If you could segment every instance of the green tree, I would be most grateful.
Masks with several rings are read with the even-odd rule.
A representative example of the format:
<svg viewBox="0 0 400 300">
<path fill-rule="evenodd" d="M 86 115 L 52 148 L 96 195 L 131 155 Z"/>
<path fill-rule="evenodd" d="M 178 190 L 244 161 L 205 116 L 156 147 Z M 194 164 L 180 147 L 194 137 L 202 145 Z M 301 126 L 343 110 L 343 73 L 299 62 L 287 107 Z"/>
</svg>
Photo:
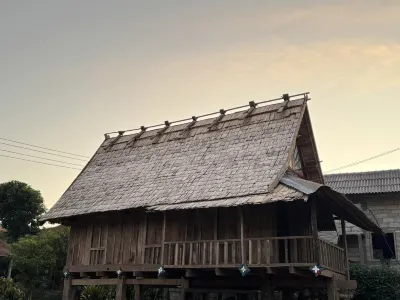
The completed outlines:
<svg viewBox="0 0 400 300">
<path fill-rule="evenodd" d="M 43 199 L 40 192 L 34 189 L 25 183 L 17 181 L 11 181 L 9 182 L 0 184 L 0 221 L 3 228 L 7 230 L 7 235 L 10 241 L 14 241 L 23 236 L 37 233 L 39 229 L 39 217 L 46 211 L 43 203 Z"/>
<path fill-rule="evenodd" d="M 10 279 L 0 278 L 0 300 L 23 300 L 24 298 L 24 293 L 15 285 L 13 283 Z"/>
<path fill-rule="evenodd" d="M 24 288 L 28 297 L 31 297 L 33 292 L 60 287 L 61 283 L 63 268 L 65 264 L 67 251 L 69 232 L 69 228 L 62 226 L 55 228 L 44 229 L 35 236 L 29 236 L 19 239 L 16 243 L 12 244 L 12 250 L 14 257 L 14 279 L 21 284 Z"/>
</svg>

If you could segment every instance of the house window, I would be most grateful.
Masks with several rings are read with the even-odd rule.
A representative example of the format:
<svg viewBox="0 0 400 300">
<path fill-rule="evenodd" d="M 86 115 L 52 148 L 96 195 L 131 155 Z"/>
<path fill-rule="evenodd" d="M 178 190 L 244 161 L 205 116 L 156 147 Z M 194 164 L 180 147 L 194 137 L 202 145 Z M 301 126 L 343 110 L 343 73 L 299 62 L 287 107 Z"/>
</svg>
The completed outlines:
<svg viewBox="0 0 400 300">
<path fill-rule="evenodd" d="M 385 260 L 392 259 L 396 259 L 395 249 L 394 234 L 392 233 L 386 233 L 385 235 L 373 234 L 372 235 L 372 239 L 373 257 L 374 259 Z"/>
</svg>

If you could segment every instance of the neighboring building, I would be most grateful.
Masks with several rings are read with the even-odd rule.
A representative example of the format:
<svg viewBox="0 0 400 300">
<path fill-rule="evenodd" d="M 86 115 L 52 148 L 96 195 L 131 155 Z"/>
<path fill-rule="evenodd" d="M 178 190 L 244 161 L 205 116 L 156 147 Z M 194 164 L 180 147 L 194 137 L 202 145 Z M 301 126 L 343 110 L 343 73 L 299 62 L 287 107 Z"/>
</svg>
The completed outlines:
<svg viewBox="0 0 400 300">
<path fill-rule="evenodd" d="M 287 94 L 277 103 L 250 103 L 240 111 L 234 109 L 187 120 L 170 123 L 147 130 L 143 127 L 134 133 L 119 132 L 113 138 L 108 135 L 93 157 L 57 203 L 48 211 L 43 220 L 60 223 L 71 226 L 64 294 L 64 299 L 73 299 L 73 290 L 76 285 L 111 284 L 118 286 L 116 300 L 125 299 L 125 285 L 135 285 L 135 299 L 139 299 L 142 285 L 181 287 L 181 300 L 188 292 L 201 297 L 213 290 L 229 290 L 233 293 L 259 291 L 262 299 L 272 299 L 273 290 L 283 293 L 284 299 L 291 299 L 291 293 L 307 288 L 328 294 L 328 300 L 338 300 L 338 285 L 349 287 L 345 249 L 319 239 L 318 230 L 335 230 L 334 215 L 371 232 L 380 233 L 381 229 L 341 194 L 324 185 L 307 105 L 307 93 L 290 98 Z"/>
<path fill-rule="evenodd" d="M 388 262 L 394 265 L 399 265 L 396 260 L 400 259 L 400 170 L 388 170 L 384 171 L 379 171 L 335 174 L 324 175 L 325 184 L 337 191 L 344 194 L 368 216 L 378 224 L 386 234 L 385 237 L 367 232 L 351 224 L 346 223 L 347 239 L 350 260 L 363 263 L 377 264 L 383 261 Z M 341 232 L 340 222 L 337 222 L 338 233 Z M 338 243 L 342 243 L 341 238 Z"/>
</svg>

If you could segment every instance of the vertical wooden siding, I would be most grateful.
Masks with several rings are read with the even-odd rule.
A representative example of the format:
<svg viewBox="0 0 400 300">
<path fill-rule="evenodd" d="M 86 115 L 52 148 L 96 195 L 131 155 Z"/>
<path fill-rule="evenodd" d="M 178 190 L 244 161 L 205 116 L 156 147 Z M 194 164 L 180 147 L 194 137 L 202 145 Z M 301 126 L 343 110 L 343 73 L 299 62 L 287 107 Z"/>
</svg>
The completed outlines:
<svg viewBox="0 0 400 300">
<path fill-rule="evenodd" d="M 68 255 L 68 265 L 119 264 L 156 264 L 161 262 L 163 227 L 163 213 L 159 212 L 149 213 L 134 211 L 130 212 L 106 214 L 98 218 L 84 218 L 72 225 Z M 211 253 L 212 241 L 219 240 L 236 240 L 229 243 L 228 247 L 235 248 L 235 257 L 229 258 L 238 262 L 241 261 L 241 251 L 240 242 L 241 236 L 239 208 L 228 208 L 174 211 L 165 212 L 166 219 L 165 242 L 187 242 L 184 247 L 191 247 L 193 241 L 208 241 L 191 252 Z M 243 218 L 244 222 L 243 239 L 259 239 L 278 236 L 277 223 L 277 204 L 243 207 Z M 302 210 L 305 206 L 299 207 L 295 205 L 288 205 L 287 216 L 294 225 L 289 227 L 291 235 L 308 235 L 309 217 L 307 212 Z M 246 244 L 246 252 L 251 251 L 247 256 L 258 257 L 258 246 L 253 241 L 251 246 Z M 271 245 L 275 261 L 279 259 L 278 242 Z M 169 249 L 167 244 L 164 258 L 168 255 L 173 255 L 185 249 Z M 226 245 L 218 243 L 221 251 L 226 251 Z M 206 255 L 209 261 L 217 259 Z M 217 228 L 213 225 L 217 223 Z M 299 253 L 294 255 L 303 255 Z"/>
</svg>

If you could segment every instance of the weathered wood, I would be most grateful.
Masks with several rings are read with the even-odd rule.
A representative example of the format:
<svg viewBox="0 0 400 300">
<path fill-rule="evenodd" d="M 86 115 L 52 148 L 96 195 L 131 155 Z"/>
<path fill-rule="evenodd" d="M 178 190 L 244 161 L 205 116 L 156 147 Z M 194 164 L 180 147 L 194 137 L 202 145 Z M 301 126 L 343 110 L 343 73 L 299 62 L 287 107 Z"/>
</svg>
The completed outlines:
<svg viewBox="0 0 400 300">
<path fill-rule="evenodd" d="M 358 241 L 358 245 L 360 256 L 360 260 L 361 264 L 365 264 L 366 260 L 366 256 L 365 253 L 364 248 L 363 244 L 364 245 L 363 241 L 362 234 L 358 234 L 357 237 Z"/>
<path fill-rule="evenodd" d="M 339 300 L 339 295 L 337 286 L 337 282 L 334 280 L 332 279 L 327 282 L 327 290 L 328 300 Z"/>
<path fill-rule="evenodd" d="M 134 288 L 135 300 L 140 300 L 142 299 L 141 290 L 141 285 L 137 284 L 134 284 Z"/>
<path fill-rule="evenodd" d="M 242 264 L 245 263 L 245 254 L 244 237 L 244 223 L 243 208 L 241 207 L 239 207 L 240 223 L 240 231 L 241 255 L 241 262 Z"/>
<path fill-rule="evenodd" d="M 289 273 L 296 276 L 301 277 L 310 277 L 310 273 L 298 268 L 291 266 L 289 268 Z"/>
<path fill-rule="evenodd" d="M 320 254 L 320 250 L 318 236 L 317 214 L 317 207 L 316 200 L 314 199 L 310 199 L 311 209 L 311 224 L 313 240 L 313 249 L 314 257 L 315 261 L 318 265 L 321 264 Z"/>
<path fill-rule="evenodd" d="M 164 263 L 165 252 L 164 254 L 165 247 L 165 242 L 166 224 L 166 214 L 164 210 L 163 215 L 162 231 L 161 242 L 161 265 L 165 264 Z"/>
<path fill-rule="evenodd" d="M 348 251 L 347 238 L 346 231 L 345 220 L 343 219 L 341 219 L 342 235 L 343 240 L 344 256 L 344 263 L 346 275 L 346 279 L 349 280 L 350 278 L 349 268 L 348 255 Z"/>
<path fill-rule="evenodd" d="M 72 283 L 72 279 L 73 278 L 69 277 L 65 279 L 64 278 L 63 296 L 63 300 L 76 300 L 76 290 L 73 286 Z"/>
<path fill-rule="evenodd" d="M 116 290 L 116 296 L 115 300 L 126 300 L 126 291 L 125 278 L 124 276 L 121 278 L 117 279 Z"/>
</svg>

